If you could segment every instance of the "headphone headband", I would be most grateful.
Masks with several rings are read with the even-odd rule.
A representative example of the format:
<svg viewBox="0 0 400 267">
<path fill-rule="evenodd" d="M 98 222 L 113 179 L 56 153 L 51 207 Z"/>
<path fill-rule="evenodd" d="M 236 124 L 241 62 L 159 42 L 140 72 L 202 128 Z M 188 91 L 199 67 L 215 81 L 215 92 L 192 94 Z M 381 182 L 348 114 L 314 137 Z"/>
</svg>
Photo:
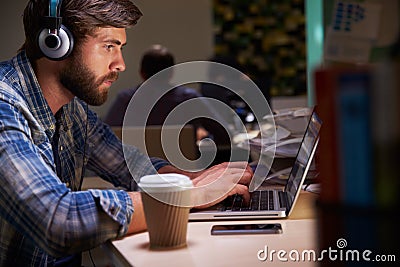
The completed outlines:
<svg viewBox="0 0 400 267">
<path fill-rule="evenodd" d="M 50 0 L 49 5 L 49 16 L 52 17 L 58 17 L 60 16 L 60 12 L 61 0 L 60 1 L 56 0 Z"/>
<path fill-rule="evenodd" d="M 59 30 L 61 27 L 62 23 L 62 19 L 60 15 L 61 11 L 61 4 L 62 0 L 50 0 L 49 3 L 49 15 L 43 18 L 43 21 L 42 26 L 51 30 Z"/>
</svg>

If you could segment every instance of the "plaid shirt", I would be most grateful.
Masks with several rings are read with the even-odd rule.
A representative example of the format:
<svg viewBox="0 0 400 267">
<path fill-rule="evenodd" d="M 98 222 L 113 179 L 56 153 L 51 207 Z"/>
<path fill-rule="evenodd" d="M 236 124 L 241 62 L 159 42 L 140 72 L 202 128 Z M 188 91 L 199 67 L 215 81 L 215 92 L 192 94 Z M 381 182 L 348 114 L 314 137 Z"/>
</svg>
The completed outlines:
<svg viewBox="0 0 400 267">
<path fill-rule="evenodd" d="M 107 125 L 102 122 L 86 105 L 76 98 L 64 107 L 54 116 L 43 95 L 41 89 L 24 51 L 9 61 L 0 63 L 0 245 L 0 266 L 52 266 L 56 258 L 90 249 L 108 240 L 123 236 L 126 232 L 134 210 L 128 194 L 122 190 L 94 190 L 80 191 L 82 174 L 84 167 L 93 171 L 99 176 L 115 185 L 131 190 L 136 189 L 135 178 L 152 173 L 168 163 L 158 159 L 150 160 L 135 148 L 126 146 L 122 149 L 122 144 Z M 128 169 L 133 171 L 133 178 Z M 125 162 L 123 150 L 127 158 Z"/>
</svg>

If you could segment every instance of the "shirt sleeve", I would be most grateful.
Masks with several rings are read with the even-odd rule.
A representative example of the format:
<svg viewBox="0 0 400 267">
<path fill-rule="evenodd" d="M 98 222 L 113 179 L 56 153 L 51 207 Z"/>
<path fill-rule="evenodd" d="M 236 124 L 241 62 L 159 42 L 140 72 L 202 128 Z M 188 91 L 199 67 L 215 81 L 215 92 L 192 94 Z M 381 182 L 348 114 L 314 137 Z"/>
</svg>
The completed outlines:
<svg viewBox="0 0 400 267">
<path fill-rule="evenodd" d="M 132 217 L 133 209 L 131 200 L 126 192 L 113 190 L 73 192 L 58 178 L 55 172 L 50 142 L 41 127 L 33 117 L 27 107 L 0 97 L 0 210 L 1 220 L 5 220 L 14 227 L 9 231 L 17 231 L 34 241 L 37 245 L 50 254 L 56 256 L 85 250 L 120 236 L 125 233 Z"/>
<path fill-rule="evenodd" d="M 168 165 L 171 165 L 170 162 L 169 162 L 165 160 L 160 158 L 153 157 L 149 159 L 151 160 L 153 166 L 157 171 L 161 168 Z"/>
<path fill-rule="evenodd" d="M 135 147 L 130 145 L 123 145 L 119 138 L 117 137 L 109 126 L 101 121 L 94 112 L 89 111 L 88 116 L 90 128 L 88 140 L 90 149 L 89 153 L 88 168 L 107 181 L 118 187 L 122 187 L 129 190 L 137 191 L 137 182 L 142 176 L 156 173 L 162 167 L 171 164 L 167 161 L 159 158 L 150 158 Z"/>
</svg>

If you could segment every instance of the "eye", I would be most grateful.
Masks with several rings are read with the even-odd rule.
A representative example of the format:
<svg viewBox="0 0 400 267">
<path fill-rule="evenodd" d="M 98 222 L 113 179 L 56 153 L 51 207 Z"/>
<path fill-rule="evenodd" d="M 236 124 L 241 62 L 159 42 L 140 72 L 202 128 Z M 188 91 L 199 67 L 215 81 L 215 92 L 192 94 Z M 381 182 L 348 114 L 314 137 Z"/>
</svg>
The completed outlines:
<svg viewBox="0 0 400 267">
<path fill-rule="evenodd" d="M 115 47 L 114 46 L 113 44 L 106 44 L 105 46 L 106 50 L 110 51 L 111 50 Z"/>
</svg>

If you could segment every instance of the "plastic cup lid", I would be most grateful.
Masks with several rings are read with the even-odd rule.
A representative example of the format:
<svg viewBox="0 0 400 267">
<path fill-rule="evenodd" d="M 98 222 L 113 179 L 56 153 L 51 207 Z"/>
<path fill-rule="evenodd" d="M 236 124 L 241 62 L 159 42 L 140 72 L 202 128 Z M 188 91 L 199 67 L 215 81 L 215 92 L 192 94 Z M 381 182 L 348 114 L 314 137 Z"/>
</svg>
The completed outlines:
<svg viewBox="0 0 400 267">
<path fill-rule="evenodd" d="M 158 191 L 162 192 L 169 191 L 177 191 L 189 189 L 193 187 L 193 184 L 189 177 L 181 174 L 170 173 L 168 174 L 161 174 L 147 175 L 142 177 L 139 181 L 138 186 L 145 191 Z"/>
</svg>

